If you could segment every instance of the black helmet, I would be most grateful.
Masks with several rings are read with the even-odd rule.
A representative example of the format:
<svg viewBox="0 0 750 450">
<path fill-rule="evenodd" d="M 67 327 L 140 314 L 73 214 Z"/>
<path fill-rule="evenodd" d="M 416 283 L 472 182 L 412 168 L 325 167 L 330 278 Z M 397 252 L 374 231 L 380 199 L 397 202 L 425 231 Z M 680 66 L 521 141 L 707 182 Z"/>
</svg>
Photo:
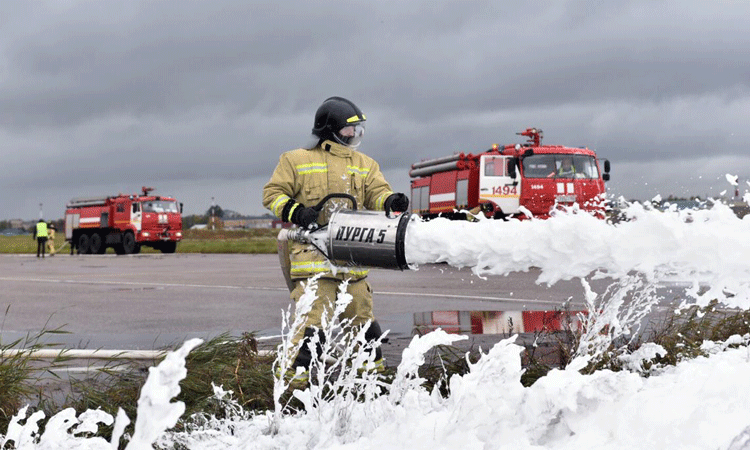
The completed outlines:
<svg viewBox="0 0 750 450">
<path fill-rule="evenodd" d="M 358 147 L 364 133 L 364 124 L 366 117 L 356 105 L 350 101 L 341 97 L 332 97 L 325 100 L 318 109 L 315 115 L 315 120 L 312 133 L 321 140 L 334 140 L 344 145 L 354 148 Z"/>
</svg>

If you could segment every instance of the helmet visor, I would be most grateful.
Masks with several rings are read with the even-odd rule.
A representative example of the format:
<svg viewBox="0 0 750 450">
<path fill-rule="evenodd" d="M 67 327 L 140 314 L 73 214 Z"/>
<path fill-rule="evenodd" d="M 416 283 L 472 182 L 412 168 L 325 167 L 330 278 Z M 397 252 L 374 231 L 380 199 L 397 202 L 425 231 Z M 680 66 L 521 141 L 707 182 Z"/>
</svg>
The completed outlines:
<svg viewBox="0 0 750 450">
<path fill-rule="evenodd" d="M 334 134 L 335 139 L 340 143 L 349 147 L 356 148 L 360 145 L 365 129 L 364 122 L 351 125 L 347 125 Z"/>
</svg>

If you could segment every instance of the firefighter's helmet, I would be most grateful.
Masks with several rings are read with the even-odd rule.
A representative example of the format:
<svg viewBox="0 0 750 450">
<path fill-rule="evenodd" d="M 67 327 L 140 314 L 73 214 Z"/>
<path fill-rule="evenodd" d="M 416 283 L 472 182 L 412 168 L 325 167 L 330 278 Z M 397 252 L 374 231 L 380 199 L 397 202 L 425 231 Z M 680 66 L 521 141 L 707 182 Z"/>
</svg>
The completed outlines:
<svg viewBox="0 0 750 450">
<path fill-rule="evenodd" d="M 357 148 L 361 142 L 364 131 L 364 124 L 366 117 L 356 105 L 350 101 L 341 97 L 330 97 L 323 102 L 316 112 L 314 126 L 311 132 L 321 140 L 333 140 L 342 144 L 353 148 Z"/>
</svg>

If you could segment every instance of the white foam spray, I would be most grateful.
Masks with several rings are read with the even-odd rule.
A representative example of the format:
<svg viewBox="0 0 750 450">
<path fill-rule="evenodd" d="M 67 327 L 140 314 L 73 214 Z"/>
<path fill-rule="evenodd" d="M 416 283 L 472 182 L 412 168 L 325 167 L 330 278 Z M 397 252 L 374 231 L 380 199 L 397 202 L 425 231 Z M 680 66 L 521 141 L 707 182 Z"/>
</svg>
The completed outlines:
<svg viewBox="0 0 750 450">
<path fill-rule="evenodd" d="M 416 450 L 437 450 L 458 448 L 537 449 L 701 448 L 740 449 L 750 440 L 750 419 L 745 411 L 750 392 L 750 336 L 734 336 L 725 343 L 704 343 L 707 355 L 659 370 L 644 378 L 639 372 L 640 362 L 664 351 L 648 345 L 639 353 L 623 356 L 623 363 L 633 371 L 580 374 L 574 364 L 563 370 L 553 370 L 530 387 L 521 386 L 521 349 L 511 337 L 498 343 L 462 376 L 454 375 L 449 381 L 451 393 L 446 399 L 422 388 L 415 370 L 428 347 L 452 342 L 457 337 L 440 332 L 415 339 L 405 352 L 396 380 L 385 394 L 345 404 L 346 428 L 318 422 L 332 419 L 330 403 L 317 402 L 318 413 L 285 416 L 272 431 L 269 427 L 269 414 L 251 415 L 234 404 L 226 418 L 209 420 L 201 427 L 189 426 L 184 434 L 163 431 L 175 418 L 177 410 L 163 404 L 182 371 L 170 369 L 171 375 L 143 390 L 160 389 L 156 408 L 139 407 L 138 420 L 149 424 L 139 436 L 139 446 L 158 434 L 159 448 L 181 447 L 194 450 L 303 448 L 358 449 L 408 448 Z M 645 204 L 630 204 L 624 213 L 630 220 L 612 225 L 579 212 L 560 214 L 550 220 L 466 223 L 441 220 L 410 223 L 406 244 L 407 260 L 416 265 L 442 261 L 456 267 L 469 267 L 479 276 L 503 275 L 540 268 L 538 282 L 552 284 L 559 280 L 603 276 L 624 280 L 635 274 L 646 285 L 666 281 L 690 282 L 691 303 L 704 304 L 716 297 L 728 306 L 750 307 L 750 218 L 740 220 L 721 203 L 699 211 L 658 211 Z M 25 419 L 25 409 L 11 424 L 1 442 L 11 441 L 22 449 L 79 448 L 85 450 L 113 447 L 99 438 L 76 435 L 78 427 L 89 430 L 96 420 L 106 424 L 111 418 L 92 415 L 91 421 L 64 411 L 48 421 L 44 436 L 38 436 L 39 413 Z M 613 314 L 600 310 L 609 322 L 636 320 L 635 310 L 625 314 L 621 303 Z M 594 348 L 602 344 L 591 337 Z M 373 378 L 373 386 L 384 387 Z M 591 302 L 598 311 L 602 304 Z M 322 440 L 319 431 L 328 430 Z"/>
</svg>

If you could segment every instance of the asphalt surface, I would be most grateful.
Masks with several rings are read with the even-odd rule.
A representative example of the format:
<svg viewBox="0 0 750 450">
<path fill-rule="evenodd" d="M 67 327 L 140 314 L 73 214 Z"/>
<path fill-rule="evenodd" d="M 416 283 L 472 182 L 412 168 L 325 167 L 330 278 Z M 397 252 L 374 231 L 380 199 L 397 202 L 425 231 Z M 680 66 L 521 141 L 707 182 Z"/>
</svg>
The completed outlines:
<svg viewBox="0 0 750 450">
<path fill-rule="evenodd" d="M 161 350 L 175 348 L 188 339 L 196 337 L 206 340 L 224 334 L 237 336 L 250 331 L 260 338 L 261 348 L 273 349 L 278 341 L 282 312 L 290 307 L 289 293 L 280 271 L 277 255 L 179 254 L 153 254 L 121 256 L 111 255 L 76 255 L 60 254 L 42 259 L 29 255 L 0 255 L 0 344 L 6 348 L 17 340 L 14 348 L 28 348 L 36 342 L 54 348 L 99 350 Z M 418 319 L 463 311 L 463 324 L 470 312 L 504 312 L 518 315 L 522 311 L 584 310 L 584 289 L 580 280 L 563 281 L 551 286 L 537 284 L 538 271 L 520 272 L 501 277 L 478 278 L 468 270 L 437 264 L 406 271 L 373 269 L 368 278 L 374 290 L 374 313 L 390 339 L 381 346 L 389 365 L 396 366 L 415 332 Z M 455 345 L 460 349 L 488 348 L 508 334 L 463 334 L 469 338 Z M 549 346 L 554 358 L 556 338 L 547 343 L 522 333 L 518 343 Z M 665 299 L 657 310 L 669 311 L 675 295 L 670 288 L 663 288 Z M 589 281 L 595 292 L 603 293 L 612 280 Z M 90 362 L 80 364 L 85 371 Z"/>
<path fill-rule="evenodd" d="M 58 254 L 41 260 L 32 255 L 0 255 L 0 306 L 4 312 L 1 322 L 2 343 L 7 343 L 20 337 L 34 336 L 43 330 L 60 330 L 66 332 L 46 337 L 74 348 L 137 349 L 159 349 L 193 337 L 209 338 L 224 333 L 238 335 L 249 330 L 268 337 L 279 332 L 282 310 L 289 306 L 288 292 L 280 271 L 276 255 L 247 255 L 155 254 L 123 256 Z M 583 289 L 579 281 L 560 282 L 551 287 L 535 284 L 537 273 L 516 273 L 506 277 L 479 278 L 467 270 L 460 270 L 444 265 L 422 266 L 418 271 L 372 270 L 368 279 L 374 289 L 375 312 L 384 328 L 391 329 L 392 335 L 410 334 L 414 313 L 442 310 L 481 311 L 530 310 L 553 310 L 572 297 L 573 307 L 581 305 Z"/>
</svg>

